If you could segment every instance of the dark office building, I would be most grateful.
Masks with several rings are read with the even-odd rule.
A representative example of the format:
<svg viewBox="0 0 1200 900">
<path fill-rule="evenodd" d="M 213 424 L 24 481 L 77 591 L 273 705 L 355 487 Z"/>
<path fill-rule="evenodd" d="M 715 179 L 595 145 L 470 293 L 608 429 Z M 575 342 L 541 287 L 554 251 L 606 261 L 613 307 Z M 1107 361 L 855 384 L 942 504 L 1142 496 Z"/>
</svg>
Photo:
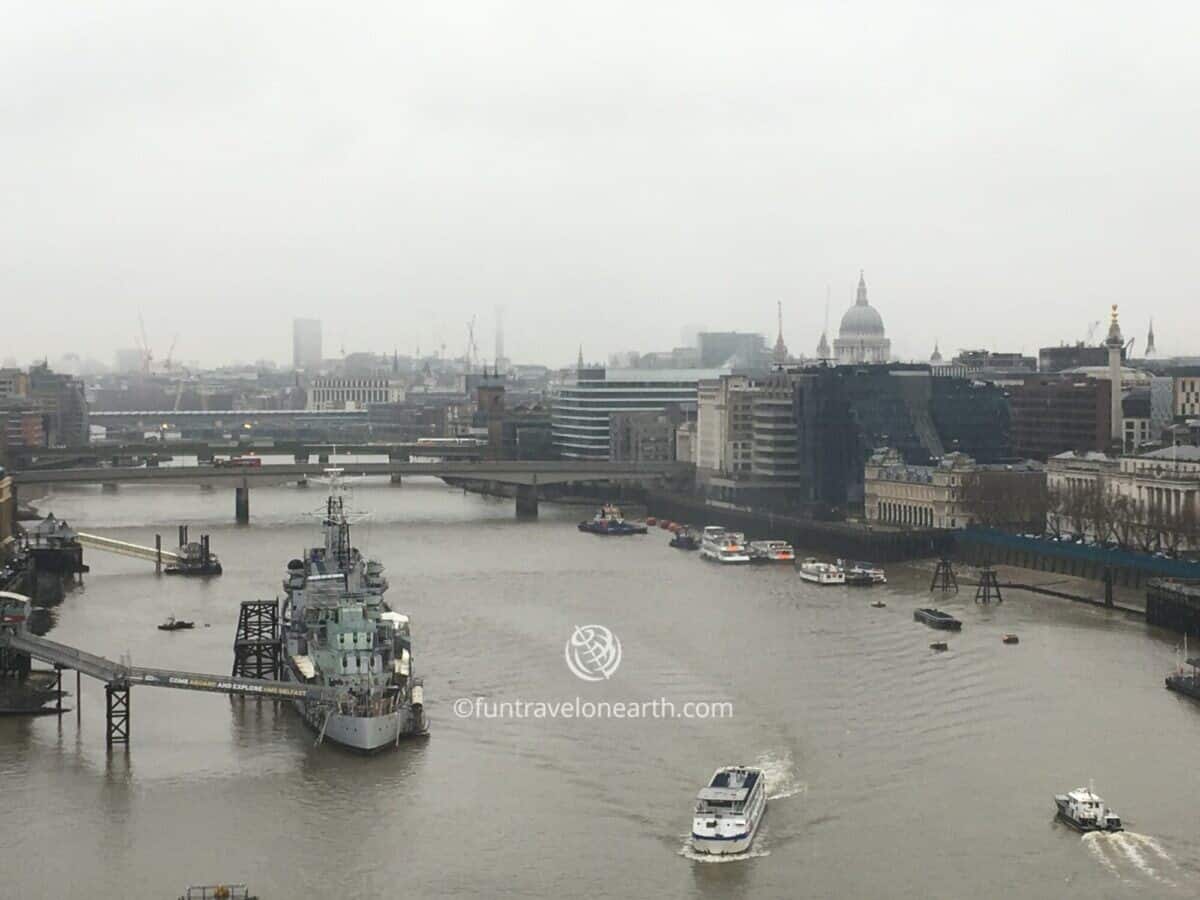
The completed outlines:
<svg viewBox="0 0 1200 900">
<path fill-rule="evenodd" d="M 707 369 L 724 368 L 753 369 L 767 369 L 771 363 L 771 356 L 766 347 L 763 335 L 756 333 L 730 332 L 703 332 L 698 335 L 699 367 Z"/>
<path fill-rule="evenodd" d="M 981 461 L 997 461 L 1011 456 L 1007 404 L 1003 392 L 996 386 L 951 378 L 932 377 L 928 366 L 893 365 L 862 367 L 848 366 L 808 370 L 795 377 L 794 408 L 803 499 L 819 515 L 840 515 L 862 504 L 864 463 L 874 449 L 884 445 L 898 450 L 910 465 L 930 465 L 949 452 L 964 452 Z"/>
<path fill-rule="evenodd" d="M 985 370 L 1001 372 L 1033 372 L 1038 370 L 1038 360 L 1033 357 L 1011 352 L 993 352 L 986 350 L 966 350 L 959 353 L 952 361 L 951 365 L 958 365 L 970 370 Z"/>
<path fill-rule="evenodd" d="M 1108 366 L 1108 348 L 1102 345 L 1087 345 L 1079 343 L 1074 345 L 1065 345 L 1054 347 L 1044 347 L 1039 350 L 1038 367 L 1039 372 L 1058 372 L 1083 367 Z M 1122 362 L 1125 358 L 1125 353 L 1122 349 Z"/>
<path fill-rule="evenodd" d="M 1068 451 L 1108 451 L 1110 441 L 1110 382 L 1079 375 L 1050 375 L 1027 376 L 1021 385 L 1008 387 L 1013 451 L 1016 456 L 1044 461 L 1051 456 Z"/>
<path fill-rule="evenodd" d="M 85 446 L 90 442 L 89 407 L 82 381 L 72 376 L 51 371 L 46 364 L 31 366 L 29 373 L 29 397 L 40 404 L 43 411 L 43 430 L 50 445 Z"/>
</svg>

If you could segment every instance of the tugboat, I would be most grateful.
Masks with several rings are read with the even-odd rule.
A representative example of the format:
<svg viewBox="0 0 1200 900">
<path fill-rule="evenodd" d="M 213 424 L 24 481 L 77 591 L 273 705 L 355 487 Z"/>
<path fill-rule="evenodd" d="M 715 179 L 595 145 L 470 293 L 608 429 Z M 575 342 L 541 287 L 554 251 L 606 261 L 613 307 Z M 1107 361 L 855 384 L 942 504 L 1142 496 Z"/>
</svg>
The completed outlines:
<svg viewBox="0 0 1200 900">
<path fill-rule="evenodd" d="M 1184 664 L 1179 666 L 1176 672 L 1169 675 L 1165 678 L 1165 685 L 1167 689 L 1183 694 L 1200 701 L 1200 656 L 1187 658 L 1187 637 L 1185 633 L 1183 654 L 1184 658 Z M 1191 666 L 1190 674 L 1184 666 Z"/>
<path fill-rule="evenodd" d="M 619 507 L 611 504 L 605 504 L 597 512 L 593 518 L 579 523 L 578 527 L 580 531 L 599 535 L 612 536 L 620 536 L 640 534 L 646 534 L 648 530 L 646 525 L 632 523 L 625 520 Z"/>
<path fill-rule="evenodd" d="M 802 580 L 821 585 L 840 585 L 846 583 L 846 576 L 844 570 L 838 565 L 819 561 L 814 558 L 806 558 L 799 567 L 800 576 Z"/>
<path fill-rule="evenodd" d="M 721 854 L 733 854 L 745 852 L 749 849 L 766 809 L 767 801 L 765 780 L 761 769 L 739 766 L 722 767 L 715 772 L 708 785 L 698 793 L 691 833 L 693 849 L 700 853 Z"/>
<path fill-rule="evenodd" d="M 194 622 L 176 619 L 175 615 L 170 615 L 165 622 L 157 626 L 159 630 L 167 631 L 188 630 L 194 628 Z"/>
<path fill-rule="evenodd" d="M 700 548 L 700 544 L 692 533 L 687 530 L 682 529 L 675 533 L 669 543 L 671 547 L 688 551 L 695 551 Z"/>
<path fill-rule="evenodd" d="M 1119 832 L 1124 829 L 1119 816 L 1105 804 L 1090 785 L 1086 788 L 1080 788 L 1055 797 L 1058 817 L 1080 832 L 1104 831 L 1111 832 Z"/>
<path fill-rule="evenodd" d="M 949 614 L 935 608 L 918 608 L 914 613 L 914 620 L 920 622 L 936 629 L 957 631 L 962 629 L 962 622 Z"/>
</svg>

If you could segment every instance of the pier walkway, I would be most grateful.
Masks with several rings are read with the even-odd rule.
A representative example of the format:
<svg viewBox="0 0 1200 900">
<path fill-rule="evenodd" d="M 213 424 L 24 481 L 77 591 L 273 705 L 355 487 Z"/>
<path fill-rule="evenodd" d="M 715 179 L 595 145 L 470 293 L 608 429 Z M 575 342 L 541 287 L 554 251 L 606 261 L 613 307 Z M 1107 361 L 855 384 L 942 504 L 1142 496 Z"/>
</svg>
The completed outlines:
<svg viewBox="0 0 1200 900">
<path fill-rule="evenodd" d="M 99 550 L 158 563 L 178 563 L 180 558 L 178 553 L 147 546 L 139 545 L 99 535 L 78 532 L 77 537 L 80 544 L 91 549 Z"/>
<path fill-rule="evenodd" d="M 107 744 L 129 743 L 130 689 L 135 684 L 151 687 L 286 700 L 306 700 L 333 706 L 338 700 L 337 690 L 323 686 L 249 677 L 220 675 L 137 666 L 111 660 L 52 640 L 30 634 L 25 630 L 24 613 L 10 603 L 0 618 L 0 653 L 10 667 L 15 654 L 53 665 L 60 683 L 62 670 L 74 670 L 77 674 L 77 693 L 79 676 L 86 675 L 104 683 L 107 701 Z M 22 595 L 0 592 L 0 600 L 14 600 L 28 608 L 28 599 Z M 61 714 L 61 693 L 58 707 Z"/>
<path fill-rule="evenodd" d="M 63 644 L 27 634 L 0 633 L 0 647 L 11 649 L 63 669 L 71 669 L 110 684 L 129 683 L 165 688 L 289 699 L 331 700 L 337 694 L 330 689 L 318 686 L 306 686 L 291 682 L 186 672 L 181 670 L 163 669 L 126 665 Z"/>
</svg>

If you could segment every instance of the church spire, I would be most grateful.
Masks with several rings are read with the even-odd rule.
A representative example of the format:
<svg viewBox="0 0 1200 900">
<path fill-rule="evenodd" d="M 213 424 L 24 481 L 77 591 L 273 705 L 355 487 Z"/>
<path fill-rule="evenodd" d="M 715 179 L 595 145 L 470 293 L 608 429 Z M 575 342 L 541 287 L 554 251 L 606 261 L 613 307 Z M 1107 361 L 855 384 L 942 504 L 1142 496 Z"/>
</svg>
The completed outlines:
<svg viewBox="0 0 1200 900">
<path fill-rule="evenodd" d="M 781 365 L 786 364 L 788 357 L 788 350 L 782 334 L 782 304 L 780 300 L 777 303 L 778 325 L 778 336 L 773 351 L 773 360 L 776 364 Z"/>
<path fill-rule="evenodd" d="M 867 297 L 867 288 L 864 273 L 860 268 L 860 278 L 857 289 L 856 301 L 856 305 L 861 306 L 865 306 L 869 305 Z"/>
<path fill-rule="evenodd" d="M 1144 355 L 1148 357 L 1154 356 L 1156 352 L 1153 325 L 1153 318 L 1151 317 L 1149 325 L 1145 350 Z"/>
</svg>

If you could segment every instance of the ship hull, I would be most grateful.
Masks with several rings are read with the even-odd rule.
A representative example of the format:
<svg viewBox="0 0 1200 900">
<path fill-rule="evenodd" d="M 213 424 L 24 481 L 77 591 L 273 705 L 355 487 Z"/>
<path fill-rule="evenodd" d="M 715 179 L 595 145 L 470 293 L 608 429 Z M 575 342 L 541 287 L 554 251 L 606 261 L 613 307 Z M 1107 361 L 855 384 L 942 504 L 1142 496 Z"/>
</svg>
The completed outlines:
<svg viewBox="0 0 1200 900">
<path fill-rule="evenodd" d="M 766 801 L 763 800 L 752 820 L 748 829 L 740 835 L 719 837 L 712 834 L 700 834 L 693 830 L 692 835 L 692 848 L 694 852 L 712 855 L 733 855 L 748 852 L 755 839 L 758 830 L 766 811 Z"/>
<path fill-rule="evenodd" d="M 422 709 L 409 704 L 401 706 L 396 712 L 377 716 L 355 716 L 338 713 L 330 714 L 327 721 L 325 710 L 320 704 L 305 700 L 295 700 L 292 705 L 306 724 L 320 735 L 322 741 L 331 741 L 347 748 L 369 753 L 395 746 L 400 738 L 427 736 L 428 729 Z M 284 680 L 302 682 L 288 665 L 284 670 Z"/>
<path fill-rule="evenodd" d="M 1124 831 L 1122 827 L 1111 827 L 1097 820 L 1079 820 L 1071 815 L 1065 798 L 1056 797 L 1057 817 L 1059 819 L 1080 833 L 1101 832 L 1114 833 Z"/>
<path fill-rule="evenodd" d="M 1200 701 L 1200 677 L 1189 675 L 1177 675 L 1166 676 L 1165 685 L 1168 689 Z"/>
<path fill-rule="evenodd" d="M 323 731 L 323 739 L 357 751 L 371 753 L 395 746 L 399 739 L 407 737 L 419 737 L 428 734 L 423 721 L 419 722 L 413 707 L 403 707 L 393 714 L 369 717 L 333 714 L 326 719 L 325 714 L 319 706 L 302 701 L 295 701 L 293 705 L 305 723 L 320 735 Z"/>
</svg>

